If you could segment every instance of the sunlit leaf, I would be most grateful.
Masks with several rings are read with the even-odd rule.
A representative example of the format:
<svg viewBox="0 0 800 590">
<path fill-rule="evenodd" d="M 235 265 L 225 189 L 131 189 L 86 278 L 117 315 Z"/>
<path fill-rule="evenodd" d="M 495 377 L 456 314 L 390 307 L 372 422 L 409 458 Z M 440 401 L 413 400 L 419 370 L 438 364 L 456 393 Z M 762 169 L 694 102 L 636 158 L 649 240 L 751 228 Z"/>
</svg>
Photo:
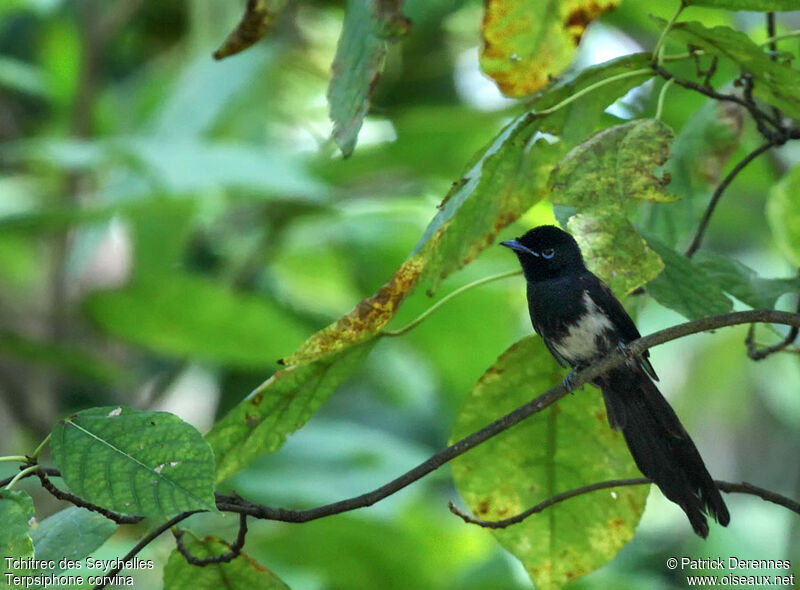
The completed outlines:
<svg viewBox="0 0 800 590">
<path fill-rule="evenodd" d="M 708 28 L 697 22 L 683 22 L 674 24 L 669 33 L 673 38 L 704 50 L 708 54 L 717 56 L 731 60 L 754 77 L 754 96 L 783 110 L 786 114 L 795 118 L 800 118 L 800 95 L 797 91 L 800 86 L 800 71 L 778 61 L 773 61 L 767 53 L 743 33 L 724 26 Z M 663 20 L 657 19 L 661 24 L 666 25 Z"/>
<path fill-rule="evenodd" d="M 331 118 L 334 124 L 333 137 L 345 157 L 351 154 L 356 144 L 358 134 L 370 104 L 372 94 L 382 70 L 388 42 L 408 32 L 411 23 L 402 15 L 401 6 L 402 2 L 398 0 L 348 0 L 343 27 L 332 68 L 333 74 L 328 92 Z"/>
<path fill-rule="evenodd" d="M 608 128 L 592 136 L 567 154 L 551 175 L 552 196 L 551 201 L 555 204 L 574 206 L 577 210 L 591 209 L 607 213 L 623 213 L 631 204 L 639 200 L 666 202 L 674 200 L 663 188 L 670 181 L 668 177 L 656 174 L 656 168 L 666 162 L 673 133 L 667 125 L 656 119 L 642 119 Z"/>
<path fill-rule="evenodd" d="M 148 276 L 119 289 L 92 293 L 85 302 L 86 314 L 106 332 L 160 353 L 179 357 L 198 358 L 240 367 L 258 367 L 273 366 L 283 353 L 302 340 L 302 326 L 273 302 L 248 294 L 236 292 L 222 284 L 203 277 L 175 272 L 168 275 Z"/>
<path fill-rule="evenodd" d="M 774 307 L 777 300 L 783 294 L 800 290 L 800 278 L 779 278 L 767 279 L 759 277 L 755 270 L 734 259 L 702 249 L 694 255 L 693 262 L 708 277 L 729 294 L 755 309 L 770 309 Z"/>
<path fill-rule="evenodd" d="M 509 96 L 522 96 L 530 94 L 545 86 L 553 76 L 560 74 L 569 64 L 586 27 L 590 22 L 618 4 L 618 0 L 522 0 L 488 0 L 485 4 L 485 10 L 482 30 L 483 42 L 480 59 L 481 69 L 496 81 L 502 91 Z"/>
<path fill-rule="evenodd" d="M 785 177 L 777 184 L 772 187 L 770 191 L 766 209 L 767 218 L 773 235 L 784 254 L 792 260 L 795 266 L 800 266 L 800 198 L 800 165 L 795 165 Z"/>
<path fill-rule="evenodd" d="M 164 570 L 164 587 L 173 590 L 216 590 L 223 588 L 230 590 L 288 590 L 288 586 L 270 570 L 243 553 L 228 563 L 210 564 L 204 567 L 199 567 L 189 564 L 179 550 L 172 550 Z M 204 558 L 222 554 L 231 550 L 228 544 L 213 537 L 197 538 L 190 532 L 186 532 L 183 536 L 184 545 L 192 555 L 198 558 Z"/>
<path fill-rule="evenodd" d="M 61 422 L 53 430 L 50 446 L 54 461 L 67 485 L 77 494 L 91 503 L 125 514 L 150 515 L 166 518 L 187 510 L 216 510 L 213 494 L 214 457 L 210 446 L 196 429 L 176 416 L 165 412 L 140 411 L 118 407 L 102 407 L 82 411 Z"/>
<path fill-rule="evenodd" d="M 661 258 L 664 264 L 664 271 L 646 285 L 646 291 L 662 305 L 674 310 L 688 319 L 693 319 L 726 313 L 732 310 L 732 303 L 719 286 L 693 261 L 669 248 L 652 236 L 647 236 L 647 243 Z"/>
<path fill-rule="evenodd" d="M 271 28 L 277 18 L 286 6 L 288 0 L 248 0 L 244 14 L 234 30 L 230 33 L 221 46 L 213 53 L 213 57 L 218 60 L 239 53 L 259 41 Z"/>
<path fill-rule="evenodd" d="M 572 216 L 568 223 L 568 229 L 575 237 L 590 270 L 599 276 L 620 298 L 656 277 L 665 266 L 659 257 L 646 243 L 624 216 L 606 216 L 582 213 Z"/>
<path fill-rule="evenodd" d="M 604 480 L 640 476 L 621 435 L 609 427 L 602 398 L 597 390 L 591 387 L 562 399 L 556 404 L 475 448 L 452 462 L 453 474 L 459 492 L 476 515 L 488 521 L 511 517 L 559 493 Z M 521 561 L 538 588 L 547 590 L 560 587 L 603 566 L 630 540 L 645 506 L 647 487 L 641 486 L 594 492 L 559 503 L 508 528 L 491 531 L 500 543 Z M 458 415 L 452 438 L 456 440 L 482 427 L 547 390 L 562 379 L 562 372 L 539 338 L 531 335 L 508 349 L 476 384 Z"/>
<path fill-rule="evenodd" d="M 57 564 L 63 559 L 76 561 L 82 559 L 100 547 L 118 528 L 117 524 L 105 517 L 95 512 L 82 508 L 71 506 L 52 515 L 43 520 L 31 533 L 37 559 L 52 560 Z M 42 573 L 56 573 L 64 568 L 59 567 L 56 571 L 50 570 Z"/>
<path fill-rule="evenodd" d="M 291 366 L 277 372 L 215 424 L 206 436 L 213 449 L 217 464 L 217 480 L 221 481 L 251 463 L 254 458 L 262 454 L 275 451 L 282 445 L 288 435 L 303 426 L 342 381 L 348 377 L 363 361 L 369 351 L 376 342 L 372 339 L 305 364 Z"/>
</svg>

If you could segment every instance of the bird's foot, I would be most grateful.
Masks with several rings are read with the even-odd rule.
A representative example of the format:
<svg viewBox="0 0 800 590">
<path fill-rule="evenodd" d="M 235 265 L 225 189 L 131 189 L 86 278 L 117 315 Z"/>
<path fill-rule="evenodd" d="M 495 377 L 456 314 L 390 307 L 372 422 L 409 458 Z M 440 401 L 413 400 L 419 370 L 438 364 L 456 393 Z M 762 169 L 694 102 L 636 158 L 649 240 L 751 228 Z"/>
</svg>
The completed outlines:
<svg viewBox="0 0 800 590">
<path fill-rule="evenodd" d="M 624 355 L 628 360 L 633 360 L 636 356 L 628 347 L 624 342 L 620 340 L 617 345 L 617 347 Z"/>
<path fill-rule="evenodd" d="M 576 388 L 574 384 L 574 378 L 576 373 L 586 367 L 582 365 L 574 365 L 571 369 L 562 382 L 562 383 L 569 393 L 574 394 L 574 391 Z M 581 385 L 579 389 L 583 389 L 583 385 Z"/>
</svg>

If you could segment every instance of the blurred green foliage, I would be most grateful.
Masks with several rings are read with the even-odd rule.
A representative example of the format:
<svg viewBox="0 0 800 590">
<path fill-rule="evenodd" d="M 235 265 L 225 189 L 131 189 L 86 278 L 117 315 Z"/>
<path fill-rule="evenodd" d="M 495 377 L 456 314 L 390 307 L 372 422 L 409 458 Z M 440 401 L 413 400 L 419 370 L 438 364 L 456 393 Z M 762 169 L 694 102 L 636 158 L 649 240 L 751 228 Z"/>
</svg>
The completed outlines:
<svg viewBox="0 0 800 590">
<path fill-rule="evenodd" d="M 373 105 L 358 104 L 345 146 L 359 142 L 347 160 L 336 151 L 326 98 L 347 2 L 289 2 L 263 41 L 221 62 L 210 57 L 240 19 L 243 3 L 67 0 L 13 0 L 0 4 L 0 455 L 29 453 L 61 418 L 88 407 L 125 405 L 144 410 L 170 410 L 205 432 L 263 383 L 304 340 L 373 294 L 441 226 L 458 229 L 429 248 L 430 282 L 408 295 L 389 327 L 401 328 L 433 304 L 426 287 L 442 292 L 516 266 L 514 258 L 489 245 L 498 229 L 508 238 L 555 217 L 545 191 L 549 172 L 569 150 L 600 128 L 654 116 L 663 80 L 618 80 L 529 127 L 511 127 L 527 104 L 504 99 L 478 69 L 482 4 L 476 0 L 406 0 L 403 11 L 413 26 L 397 44 L 374 39 L 384 70 L 376 85 L 358 89 Z M 347 352 L 356 360 L 329 384 L 304 392 L 305 406 L 253 431 L 235 430 L 247 452 L 216 458 L 230 477 L 223 486 L 267 505 L 311 506 L 352 496 L 384 484 L 445 445 L 474 384 L 506 348 L 530 332 L 520 280 L 483 285 L 458 297 L 402 338 L 384 338 Z M 674 85 L 666 93 L 661 120 L 676 132 L 666 170 L 675 202 L 637 204 L 627 216 L 665 263 L 665 272 L 627 302 L 644 334 L 696 315 L 751 305 L 795 306 L 786 293 L 797 292 L 799 149 L 790 143 L 753 161 L 726 191 L 697 257 L 690 263 L 680 256 L 714 188 L 730 167 L 762 142 L 750 118 Z M 447 467 L 369 509 L 299 525 L 252 521 L 245 551 L 293 588 L 528 588 L 531 584 L 522 566 L 484 532 L 448 514 L 445 503 L 456 494 Z M 665 391 L 717 478 L 748 481 L 794 498 L 800 495 L 800 401 L 798 355 L 788 352 L 755 364 L 745 356 L 743 326 L 672 342 L 651 351 Z M 693 536 L 681 511 L 654 492 L 634 538 L 608 566 L 576 582 L 574 588 L 684 588 L 684 572 L 667 570 L 666 557 L 684 555 L 784 559 L 800 564 L 800 525 L 796 516 L 752 497 L 729 497 L 732 525 L 715 529 L 705 545 Z M 588 65 L 652 49 L 678 2 L 649 5 L 627 1 L 587 28 L 570 70 L 533 107 L 541 110 L 649 56 L 631 56 L 593 71 Z M 716 52 L 706 35 L 715 26 L 730 26 L 752 38 L 747 51 L 722 50 L 713 85 L 726 90 L 766 35 L 763 15 L 691 7 L 684 16 L 696 22 L 665 41 L 668 53 L 686 52 L 684 35 Z M 765 59 L 755 94 L 796 111 L 797 82 L 768 76 L 778 66 Z M 166 537 L 149 547 L 147 556 L 182 580 L 187 567 Z M 123 555 L 151 527 L 122 527 L 98 552 L 106 558 Z M 209 515 L 191 521 L 192 530 L 231 540 L 236 534 L 234 518 Z M 34 495 L 38 521 L 62 509 L 31 480 L 16 485 Z M 26 523 L 32 511 L 24 495 L 4 491 L 0 507 Z M 4 542 L 15 551 L 31 542 L 23 531 L 8 527 Z M 686 60 L 669 68 L 688 79 L 709 63 Z M 800 13 L 779 13 L 778 33 L 800 28 Z M 781 42 L 781 66 L 800 49 L 796 38 Z M 329 358 L 298 369 L 312 375 L 327 372 Z M 134 572 L 138 583 L 157 584 L 161 573 Z M 758 342 L 776 342 L 772 328 L 757 328 Z M 493 222 L 529 210 L 504 230 Z M 480 177 L 485 170 L 513 170 L 507 177 Z M 758 0 L 763 9 L 786 7 L 780 0 Z M 524 130 L 525 143 L 497 141 Z M 735 0 L 709 0 L 692 4 L 731 6 Z M 0 463 L 0 477 L 14 474 L 10 463 Z M 494 208 L 466 199 L 476 193 Z M 495 418 L 474 418 L 474 428 Z M 598 394 L 589 387 L 575 398 Z"/>
</svg>

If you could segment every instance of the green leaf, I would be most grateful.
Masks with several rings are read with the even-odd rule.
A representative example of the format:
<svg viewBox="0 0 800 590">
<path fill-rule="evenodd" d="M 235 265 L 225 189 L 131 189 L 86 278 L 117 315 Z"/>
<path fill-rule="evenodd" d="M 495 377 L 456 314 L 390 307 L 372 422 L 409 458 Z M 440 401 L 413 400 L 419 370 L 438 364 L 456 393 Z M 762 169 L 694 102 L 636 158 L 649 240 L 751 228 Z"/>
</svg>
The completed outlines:
<svg viewBox="0 0 800 590">
<path fill-rule="evenodd" d="M 100 547 L 118 528 L 117 524 L 101 515 L 79 507 L 73 506 L 54 514 L 42 521 L 39 525 L 31 534 L 37 559 L 52 560 L 57 564 L 64 558 L 75 561 L 81 560 Z M 62 567 L 55 570 L 49 570 L 43 573 L 59 573 Z"/>
<path fill-rule="evenodd" d="M 402 16 L 400 0 L 347 0 L 344 22 L 332 68 L 333 74 L 328 92 L 331 118 L 334 124 L 333 137 L 345 157 L 351 155 L 356 144 L 358 134 L 369 107 L 372 93 L 382 70 L 387 48 L 387 42 L 409 30 L 411 24 Z"/>
<path fill-rule="evenodd" d="M 686 6 L 702 6 L 712 8 L 718 8 L 735 11 L 741 10 L 766 12 L 769 11 L 791 11 L 798 10 L 798 5 L 796 0 L 685 0 Z"/>
<path fill-rule="evenodd" d="M 0 489 L 0 538 L 0 573 L 10 572 L 17 568 L 8 567 L 6 557 L 21 558 L 33 557 L 34 553 L 33 543 L 29 534 L 30 528 L 30 523 L 35 516 L 33 502 L 29 494 L 23 491 Z"/>
<path fill-rule="evenodd" d="M 783 253 L 791 260 L 795 266 L 800 266 L 800 198 L 800 165 L 795 165 L 783 179 L 771 188 L 766 207 L 766 215 L 773 235 Z"/>
<path fill-rule="evenodd" d="M 302 427 L 333 392 L 362 362 L 377 340 L 373 339 L 301 365 L 294 365 L 277 372 L 215 424 L 206 436 L 214 451 L 217 463 L 216 481 L 221 481 L 250 464 L 257 456 L 277 450 L 284 442 L 287 435 Z"/>
<path fill-rule="evenodd" d="M 579 212 L 567 224 L 578 241 L 590 267 L 620 296 L 627 294 L 656 276 L 663 269 L 663 264 L 630 224 L 626 215 L 639 201 L 668 202 L 674 200 L 664 189 L 668 176 L 657 176 L 655 172 L 667 159 L 672 135 L 671 129 L 657 119 L 644 119 L 610 127 L 594 135 L 570 151 L 550 174 L 550 184 L 553 190 L 550 199 L 555 205 L 571 207 Z"/>
<path fill-rule="evenodd" d="M 602 398 L 596 389 L 589 388 L 562 399 L 556 404 L 454 460 L 452 466 L 457 488 L 473 512 L 480 518 L 494 520 L 511 517 L 559 493 L 604 480 L 639 476 L 621 435 L 609 427 Z M 539 589 L 546 590 L 560 587 L 603 566 L 631 539 L 644 508 L 648 490 L 645 485 L 593 492 L 557 504 L 510 527 L 491 531 L 500 543 L 520 560 Z M 477 430 L 558 383 L 561 378 L 561 371 L 539 337 L 531 336 L 518 342 L 503 354 L 474 387 L 459 413 L 451 440 L 455 440 Z"/>
<path fill-rule="evenodd" d="M 606 213 L 624 213 L 631 203 L 641 200 L 657 202 L 668 202 L 675 199 L 664 191 L 664 187 L 669 181 L 668 177 L 656 176 L 655 169 L 666 162 L 673 137 L 672 130 L 658 119 L 642 119 L 608 128 L 596 134 L 569 152 L 553 171 L 550 180 L 553 193 L 550 200 L 555 204 L 572 206 L 579 210 L 592 209 Z"/>
<path fill-rule="evenodd" d="M 214 457 L 210 446 L 196 429 L 176 416 L 165 412 L 149 412 L 117 407 L 102 407 L 82 411 L 61 422 L 53 431 L 50 444 L 54 462 L 60 470 L 64 480 L 73 492 L 92 503 L 121 513 L 168 518 L 183 511 L 196 510 L 216 510 L 213 493 L 214 473 Z"/>
<path fill-rule="evenodd" d="M 302 327 L 285 312 L 270 300 L 236 292 L 224 285 L 202 277 L 176 272 L 170 275 L 142 278 L 121 289 L 93 293 L 85 300 L 84 311 L 99 327 L 109 333 L 162 354 L 201 359 L 237 367 L 258 368 L 273 365 L 281 355 L 302 339 Z"/>
<path fill-rule="evenodd" d="M 537 0 L 487 0 L 482 27 L 483 44 L 480 57 L 480 64 L 482 71 L 495 80 L 504 94 L 517 97 L 530 94 L 545 86 L 551 78 L 561 73 L 569 64 L 586 27 L 590 22 L 618 4 L 618 0 Z"/>
<path fill-rule="evenodd" d="M 674 310 L 688 319 L 693 319 L 726 313 L 732 310 L 732 302 L 715 282 L 701 267 L 684 256 L 679 254 L 650 235 L 646 236 L 648 245 L 660 256 L 665 266 L 664 271 L 647 284 L 646 291 L 662 305 Z"/>
<path fill-rule="evenodd" d="M 645 241 L 624 216 L 604 216 L 588 214 L 577 214 L 569 219 L 568 228 L 578 242 L 589 269 L 600 277 L 619 298 L 623 297 L 657 276 L 664 269 L 664 264 L 656 253 L 648 247 Z"/>
<path fill-rule="evenodd" d="M 726 292 L 755 309 L 770 309 L 774 307 L 777 300 L 783 294 L 800 290 L 800 278 L 784 278 L 766 279 L 759 277 L 756 271 L 738 261 L 722 255 L 702 250 L 694 255 L 694 265 Z"/>
<path fill-rule="evenodd" d="M 745 34 L 724 26 L 707 28 L 698 22 L 682 22 L 674 24 L 669 33 L 673 38 L 702 49 L 708 54 L 718 56 L 732 61 L 751 74 L 755 80 L 753 92 L 755 97 L 783 110 L 785 114 L 795 118 L 800 118 L 800 71 L 788 65 L 775 61 Z M 667 24 L 661 19 L 656 19 L 662 26 Z"/>
<path fill-rule="evenodd" d="M 189 564 L 181 553 L 176 548 L 170 555 L 164 570 L 163 587 L 172 590 L 216 590 L 223 588 L 230 590 L 251 590 L 255 589 L 272 590 L 288 590 L 288 586 L 271 571 L 244 554 L 227 563 L 211 564 L 204 567 L 199 567 Z M 230 551 L 229 544 L 213 537 L 198 539 L 188 530 L 183 536 L 184 544 L 191 554 L 199 558 L 214 556 Z"/>
</svg>

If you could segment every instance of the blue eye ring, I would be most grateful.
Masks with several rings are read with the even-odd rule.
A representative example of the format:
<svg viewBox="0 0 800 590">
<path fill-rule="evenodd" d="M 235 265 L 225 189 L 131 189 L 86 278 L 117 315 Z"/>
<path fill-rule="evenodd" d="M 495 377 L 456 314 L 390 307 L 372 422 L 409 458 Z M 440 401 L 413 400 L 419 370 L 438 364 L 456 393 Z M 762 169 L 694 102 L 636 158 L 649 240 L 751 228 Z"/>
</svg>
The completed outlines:
<svg viewBox="0 0 800 590">
<path fill-rule="evenodd" d="M 548 248 L 541 251 L 541 256 L 546 259 L 550 259 L 554 256 L 555 252 L 552 248 Z"/>
</svg>

